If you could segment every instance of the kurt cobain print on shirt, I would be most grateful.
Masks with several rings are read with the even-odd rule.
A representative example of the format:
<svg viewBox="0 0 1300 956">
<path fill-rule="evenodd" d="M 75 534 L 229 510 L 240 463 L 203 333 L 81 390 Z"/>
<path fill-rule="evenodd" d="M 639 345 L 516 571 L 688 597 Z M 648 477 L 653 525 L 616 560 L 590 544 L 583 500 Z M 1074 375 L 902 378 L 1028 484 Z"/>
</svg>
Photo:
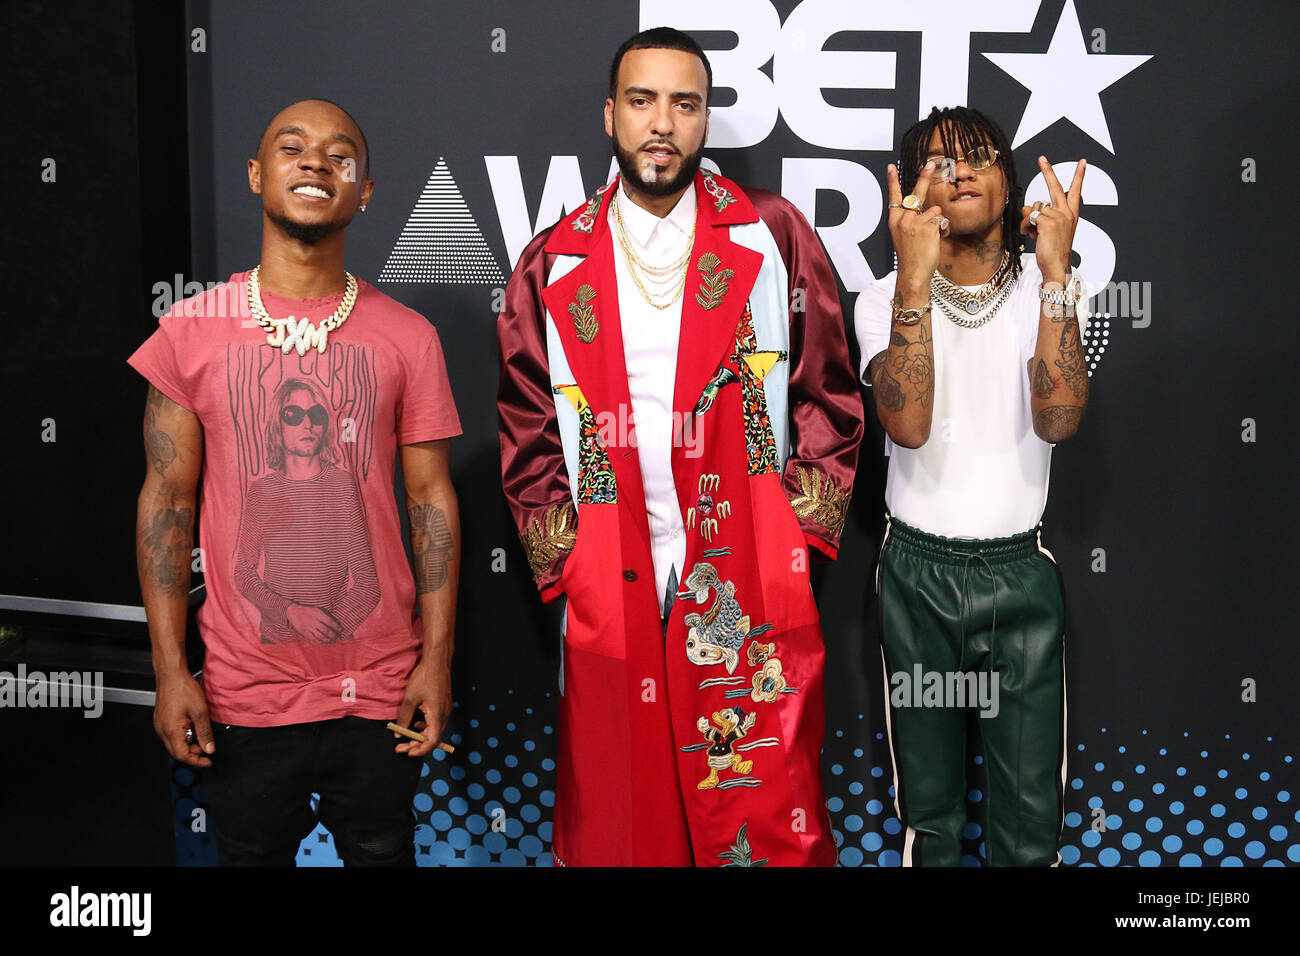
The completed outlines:
<svg viewBox="0 0 1300 956">
<path fill-rule="evenodd" d="M 369 470 L 371 443 L 360 436 L 372 420 L 375 395 L 372 357 L 361 347 L 338 342 L 323 355 L 310 350 L 305 357 L 252 346 L 231 346 L 228 352 L 228 387 L 245 482 L 236 550 L 234 579 L 239 592 L 261 612 L 260 638 L 264 645 L 302 641 L 326 644 L 351 638 L 359 624 L 379 605 L 381 595 L 358 476 Z"/>
</svg>

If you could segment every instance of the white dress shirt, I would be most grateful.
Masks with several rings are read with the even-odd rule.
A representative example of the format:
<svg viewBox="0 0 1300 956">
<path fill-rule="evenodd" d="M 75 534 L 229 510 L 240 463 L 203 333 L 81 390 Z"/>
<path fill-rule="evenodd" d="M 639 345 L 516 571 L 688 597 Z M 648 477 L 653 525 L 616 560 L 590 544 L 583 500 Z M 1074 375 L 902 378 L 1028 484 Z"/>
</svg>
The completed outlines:
<svg viewBox="0 0 1300 956">
<path fill-rule="evenodd" d="M 618 302 L 631 404 L 631 425 L 635 433 L 646 500 L 658 599 L 662 610 L 671 572 L 681 581 L 686 550 L 686 532 L 671 468 L 673 403 L 682 302 L 681 296 L 665 310 L 652 307 L 639 291 L 618 238 L 613 201 L 608 210 L 618 287 Z M 696 196 L 693 183 L 666 217 L 660 218 L 631 201 L 620 184 L 617 202 L 627 237 L 637 256 L 648 265 L 661 268 L 679 260 L 691 244 L 696 212 Z M 675 292 L 680 272 L 670 280 L 657 283 L 638 271 L 644 288 L 659 302 Z"/>
</svg>

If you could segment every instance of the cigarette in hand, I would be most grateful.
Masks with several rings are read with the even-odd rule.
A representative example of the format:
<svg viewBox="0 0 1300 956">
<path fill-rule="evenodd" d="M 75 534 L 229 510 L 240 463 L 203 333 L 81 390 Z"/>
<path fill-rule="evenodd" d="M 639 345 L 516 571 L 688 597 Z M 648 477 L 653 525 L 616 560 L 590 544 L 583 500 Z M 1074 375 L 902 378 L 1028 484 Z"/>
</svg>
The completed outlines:
<svg viewBox="0 0 1300 956">
<path fill-rule="evenodd" d="M 427 738 L 421 733 L 401 726 L 392 721 L 387 724 L 387 729 L 421 743 L 426 742 Z M 444 742 L 440 742 L 435 746 L 446 753 L 451 754 L 455 752 L 455 747 Z"/>
</svg>

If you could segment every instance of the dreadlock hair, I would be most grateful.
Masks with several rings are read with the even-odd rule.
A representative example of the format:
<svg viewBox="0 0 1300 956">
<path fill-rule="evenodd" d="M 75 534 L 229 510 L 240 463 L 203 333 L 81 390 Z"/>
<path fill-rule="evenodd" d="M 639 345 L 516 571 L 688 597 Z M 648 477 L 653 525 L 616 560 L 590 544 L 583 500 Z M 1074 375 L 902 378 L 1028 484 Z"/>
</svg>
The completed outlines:
<svg viewBox="0 0 1300 956">
<path fill-rule="evenodd" d="M 1004 174 L 1009 198 L 1002 215 L 1002 248 L 1009 254 L 1012 278 L 1019 277 L 1023 244 L 1020 233 L 1021 193 L 1016 174 L 1011 146 L 1005 134 L 993 120 L 976 109 L 958 106 L 945 108 L 933 107 L 928 117 L 909 128 L 903 135 L 900 147 L 899 174 L 902 194 L 906 195 L 914 190 L 919 173 L 925 162 L 934 131 L 938 128 L 944 155 L 968 154 L 971 149 L 986 143 L 997 149 L 997 164 Z"/>
</svg>

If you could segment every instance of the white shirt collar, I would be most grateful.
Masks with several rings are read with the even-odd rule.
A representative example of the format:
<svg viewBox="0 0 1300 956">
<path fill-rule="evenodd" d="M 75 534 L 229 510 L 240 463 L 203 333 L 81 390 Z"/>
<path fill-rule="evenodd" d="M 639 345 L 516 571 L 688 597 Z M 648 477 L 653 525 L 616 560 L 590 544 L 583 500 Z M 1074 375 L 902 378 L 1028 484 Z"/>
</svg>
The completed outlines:
<svg viewBox="0 0 1300 956">
<path fill-rule="evenodd" d="M 623 222 L 629 235 L 641 246 L 647 246 L 653 238 L 656 230 L 668 226 L 674 227 L 683 237 L 689 235 L 694 224 L 696 208 L 696 195 L 693 181 L 668 215 L 662 219 L 635 203 L 627 194 L 620 179 L 618 203 Z M 671 240 L 671 234 L 665 234 L 663 238 Z"/>
</svg>

